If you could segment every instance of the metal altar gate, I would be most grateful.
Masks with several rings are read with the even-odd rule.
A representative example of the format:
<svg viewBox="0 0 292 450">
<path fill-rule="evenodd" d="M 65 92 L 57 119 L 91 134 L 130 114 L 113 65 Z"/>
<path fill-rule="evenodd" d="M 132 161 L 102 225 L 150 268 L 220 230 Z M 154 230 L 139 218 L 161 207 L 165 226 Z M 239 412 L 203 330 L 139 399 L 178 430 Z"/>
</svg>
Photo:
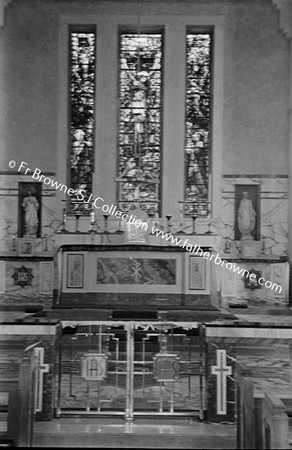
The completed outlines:
<svg viewBox="0 0 292 450">
<path fill-rule="evenodd" d="M 127 420 L 132 420 L 136 416 L 156 415 L 161 416 L 199 416 L 203 419 L 205 382 L 205 359 L 204 344 L 198 324 L 193 322 L 175 322 L 82 321 L 78 322 L 62 322 L 63 333 L 60 339 L 56 375 L 56 405 L 57 417 L 64 414 L 121 415 Z"/>
</svg>

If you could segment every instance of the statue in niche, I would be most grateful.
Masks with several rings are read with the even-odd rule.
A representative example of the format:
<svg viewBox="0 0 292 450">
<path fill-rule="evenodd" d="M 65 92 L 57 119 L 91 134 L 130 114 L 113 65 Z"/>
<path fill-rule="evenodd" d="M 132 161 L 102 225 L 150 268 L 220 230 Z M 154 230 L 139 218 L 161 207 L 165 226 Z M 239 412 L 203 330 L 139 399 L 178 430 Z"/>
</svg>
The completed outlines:
<svg viewBox="0 0 292 450">
<path fill-rule="evenodd" d="M 242 199 L 241 199 L 238 211 L 238 227 L 241 234 L 241 240 L 253 240 L 254 238 L 251 233 L 252 233 L 255 227 L 256 213 L 253 207 L 252 201 L 249 199 L 249 195 L 247 191 L 242 192 Z"/>
<path fill-rule="evenodd" d="M 33 194 L 31 189 L 27 189 L 27 196 L 25 196 L 21 205 L 25 212 L 25 236 L 32 236 L 36 237 L 39 223 L 38 217 L 39 203 L 35 196 Z"/>
</svg>

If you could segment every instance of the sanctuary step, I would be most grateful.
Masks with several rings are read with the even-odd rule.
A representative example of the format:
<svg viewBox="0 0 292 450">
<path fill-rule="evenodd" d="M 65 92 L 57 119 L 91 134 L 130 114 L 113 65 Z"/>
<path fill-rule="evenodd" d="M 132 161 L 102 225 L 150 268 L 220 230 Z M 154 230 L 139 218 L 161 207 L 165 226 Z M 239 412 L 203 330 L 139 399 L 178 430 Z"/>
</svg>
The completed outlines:
<svg viewBox="0 0 292 450">
<path fill-rule="evenodd" d="M 40 319 L 45 317 L 50 320 L 57 320 L 55 319 L 72 321 L 87 320 L 118 320 L 125 321 L 129 320 L 136 321 L 155 321 L 159 320 L 164 321 L 177 321 L 210 322 L 218 320 L 225 320 L 237 322 L 239 319 L 234 315 L 227 311 L 220 311 L 212 305 L 204 307 L 199 307 L 195 309 L 190 309 L 186 308 L 180 309 L 172 309 L 168 307 L 167 309 L 158 309 L 148 308 L 140 309 L 134 307 L 121 309 L 106 309 L 78 308 L 74 309 L 62 308 L 40 311 L 32 316 Z"/>
<path fill-rule="evenodd" d="M 34 447 L 84 447 L 107 448 L 155 448 L 160 449 L 164 448 L 173 449 L 227 449 L 236 447 L 236 430 L 234 425 L 223 425 L 202 423 L 184 419 L 138 419 L 131 423 L 127 423 L 123 420 L 110 418 L 70 418 L 55 419 L 50 422 L 35 423 Z"/>
<path fill-rule="evenodd" d="M 145 320 L 147 321 L 158 320 L 158 313 L 155 309 L 155 311 L 151 310 L 114 310 L 112 314 L 112 319 L 115 320 Z"/>
</svg>

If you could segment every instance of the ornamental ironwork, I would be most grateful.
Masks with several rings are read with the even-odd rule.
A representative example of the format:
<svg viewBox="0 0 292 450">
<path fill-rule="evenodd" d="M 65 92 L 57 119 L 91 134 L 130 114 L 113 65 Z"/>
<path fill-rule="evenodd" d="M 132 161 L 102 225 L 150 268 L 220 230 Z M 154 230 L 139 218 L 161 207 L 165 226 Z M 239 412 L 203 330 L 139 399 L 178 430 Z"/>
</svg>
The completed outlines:
<svg viewBox="0 0 292 450">
<path fill-rule="evenodd" d="M 154 370 L 153 374 L 154 378 L 158 381 L 174 381 L 180 378 L 180 373 L 180 364 L 179 366 L 180 359 L 177 354 L 170 354 L 162 353 L 157 355 L 153 358 L 154 362 Z"/>
<path fill-rule="evenodd" d="M 85 380 L 92 381 L 100 381 L 104 380 L 107 376 L 107 356 L 104 354 L 98 354 L 91 353 L 85 354 L 81 361 L 81 372 L 82 376 Z"/>
</svg>

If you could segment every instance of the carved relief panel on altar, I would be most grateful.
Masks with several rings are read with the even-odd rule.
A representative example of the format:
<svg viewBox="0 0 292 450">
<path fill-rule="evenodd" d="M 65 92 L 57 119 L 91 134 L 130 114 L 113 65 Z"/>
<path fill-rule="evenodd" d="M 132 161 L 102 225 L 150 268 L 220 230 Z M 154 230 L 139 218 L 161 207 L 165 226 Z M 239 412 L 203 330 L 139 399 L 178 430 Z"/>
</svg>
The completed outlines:
<svg viewBox="0 0 292 450">
<path fill-rule="evenodd" d="M 150 285 L 176 285 L 176 262 L 174 259 L 132 258 L 121 258 L 97 258 L 97 284 L 125 284 L 131 285 L 135 284 Z"/>
</svg>

